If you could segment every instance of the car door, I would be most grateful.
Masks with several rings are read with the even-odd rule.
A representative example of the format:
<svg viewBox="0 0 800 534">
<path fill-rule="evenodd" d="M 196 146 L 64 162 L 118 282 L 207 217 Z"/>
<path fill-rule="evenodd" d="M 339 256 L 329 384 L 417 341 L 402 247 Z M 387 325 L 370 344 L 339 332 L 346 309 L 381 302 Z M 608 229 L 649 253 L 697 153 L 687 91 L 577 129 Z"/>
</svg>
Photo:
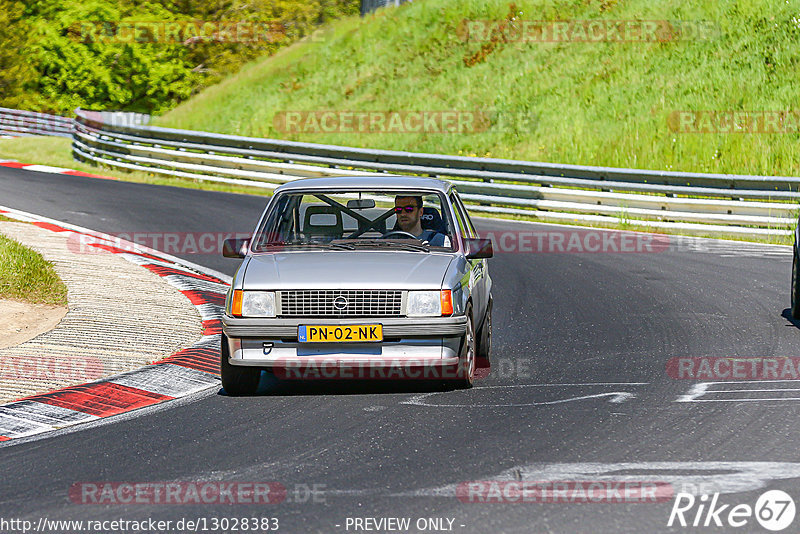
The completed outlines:
<svg viewBox="0 0 800 534">
<path fill-rule="evenodd" d="M 488 277 L 487 260 L 483 259 L 473 259 L 468 261 L 470 268 L 471 293 L 473 304 L 473 311 L 476 327 L 480 326 L 485 315 L 488 303 L 488 292 L 487 281 Z M 466 238 L 477 238 L 478 235 L 468 216 L 466 209 L 455 191 L 450 194 L 450 199 L 453 206 L 456 219 L 461 235 Z"/>
</svg>

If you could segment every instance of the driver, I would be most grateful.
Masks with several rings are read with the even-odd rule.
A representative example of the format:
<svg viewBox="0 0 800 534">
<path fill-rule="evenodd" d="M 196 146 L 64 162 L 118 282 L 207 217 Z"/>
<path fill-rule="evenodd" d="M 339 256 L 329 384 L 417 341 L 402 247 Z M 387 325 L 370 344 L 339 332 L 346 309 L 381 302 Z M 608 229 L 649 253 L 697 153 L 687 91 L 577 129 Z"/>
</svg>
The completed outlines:
<svg viewBox="0 0 800 534">
<path fill-rule="evenodd" d="M 423 210 L 423 203 L 422 196 L 397 196 L 395 199 L 395 205 L 394 210 L 397 221 L 396 227 L 400 230 L 410 233 L 420 240 L 427 243 L 432 246 L 450 246 L 449 239 L 446 235 L 432 229 L 423 230 L 421 224 L 421 217 Z"/>
</svg>

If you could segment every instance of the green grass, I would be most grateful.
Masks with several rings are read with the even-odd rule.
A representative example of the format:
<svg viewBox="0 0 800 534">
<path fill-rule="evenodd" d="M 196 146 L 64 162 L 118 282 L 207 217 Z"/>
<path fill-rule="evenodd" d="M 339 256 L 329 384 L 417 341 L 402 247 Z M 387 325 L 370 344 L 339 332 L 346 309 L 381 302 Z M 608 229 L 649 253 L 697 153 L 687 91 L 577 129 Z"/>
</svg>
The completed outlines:
<svg viewBox="0 0 800 534">
<path fill-rule="evenodd" d="M 297 43 L 273 56 L 245 66 L 239 73 L 210 88 L 155 121 L 162 126 L 363 147 L 497 157 L 563 163 L 689 171 L 773 175 L 799 175 L 798 134 L 676 134 L 667 126 L 670 113 L 681 110 L 784 111 L 796 109 L 796 81 L 800 58 L 795 49 L 800 36 L 800 6 L 795 2 L 771 2 L 767 0 L 723 0 L 716 2 L 613 0 L 516 1 L 517 17 L 526 20 L 612 19 L 711 21 L 720 31 L 710 39 L 657 42 L 550 43 L 502 42 L 480 62 L 468 68 L 464 60 L 480 50 L 481 43 L 463 41 L 458 30 L 463 20 L 502 20 L 510 13 L 507 0 L 424 0 L 362 18 L 343 19 L 332 24 L 322 40 Z M 492 110 L 510 115 L 524 114 L 537 116 L 535 129 L 521 127 L 467 134 L 351 134 L 284 134 L 272 124 L 276 113 L 297 110 L 464 110 Z"/>
<path fill-rule="evenodd" d="M 141 171 L 133 171 L 129 172 L 106 166 L 97 166 L 74 160 L 71 151 L 71 140 L 67 138 L 55 137 L 21 137 L 12 139 L 0 139 L 0 159 L 12 159 L 25 163 L 32 163 L 67 168 L 98 175 L 107 176 L 126 181 L 159 185 L 174 186 L 215 191 L 249 194 L 266 195 L 271 195 L 272 191 L 260 188 L 202 181 L 186 178 L 173 177 Z"/>
<path fill-rule="evenodd" d="M 41 255 L 36 252 L 5 236 L 0 235 L 0 298 L 55 305 L 67 305 L 67 289 L 56 273 L 51 263 L 43 259 Z"/>
</svg>

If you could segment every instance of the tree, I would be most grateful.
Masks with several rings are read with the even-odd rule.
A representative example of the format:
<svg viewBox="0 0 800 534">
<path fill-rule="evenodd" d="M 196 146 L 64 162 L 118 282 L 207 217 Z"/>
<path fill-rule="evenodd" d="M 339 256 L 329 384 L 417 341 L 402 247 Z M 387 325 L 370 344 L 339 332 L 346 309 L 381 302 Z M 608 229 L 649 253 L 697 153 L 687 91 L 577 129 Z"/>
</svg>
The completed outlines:
<svg viewBox="0 0 800 534">
<path fill-rule="evenodd" d="M 0 104 L 69 115 L 76 107 L 158 113 L 168 110 L 201 89 L 218 81 L 259 56 L 273 53 L 283 46 L 312 32 L 316 26 L 339 16 L 358 14 L 358 2 L 353 0 L 229 0 L 207 1 L 173 0 L 34 0 L 23 3 L 15 0 L 0 0 L 0 24 L 11 30 L 0 38 Z M 242 39 L 241 28 L 255 28 L 255 39 Z M 245 23 L 232 26 L 223 23 Z"/>
</svg>

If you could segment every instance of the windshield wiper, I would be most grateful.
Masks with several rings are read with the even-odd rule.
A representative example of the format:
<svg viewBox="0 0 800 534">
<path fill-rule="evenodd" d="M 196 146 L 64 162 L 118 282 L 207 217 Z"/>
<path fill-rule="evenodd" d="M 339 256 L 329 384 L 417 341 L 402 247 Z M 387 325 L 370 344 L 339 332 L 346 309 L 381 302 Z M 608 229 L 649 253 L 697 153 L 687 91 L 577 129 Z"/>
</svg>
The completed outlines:
<svg viewBox="0 0 800 534">
<path fill-rule="evenodd" d="M 264 247 L 296 247 L 319 248 L 331 248 L 347 250 L 353 250 L 353 248 L 350 244 L 340 243 L 318 243 L 296 242 L 287 242 L 272 242 L 261 245 Z"/>
<path fill-rule="evenodd" d="M 341 249 L 346 250 L 353 250 L 354 248 L 355 247 L 351 244 L 347 243 L 343 243 L 337 242 L 339 243 L 328 243 L 327 246 L 333 248 Z"/>
<path fill-rule="evenodd" d="M 349 244 L 355 246 L 371 246 L 393 248 L 401 248 L 406 250 L 430 252 L 430 246 L 427 244 L 386 240 L 373 239 L 375 240 L 358 240 L 350 242 Z"/>
</svg>

